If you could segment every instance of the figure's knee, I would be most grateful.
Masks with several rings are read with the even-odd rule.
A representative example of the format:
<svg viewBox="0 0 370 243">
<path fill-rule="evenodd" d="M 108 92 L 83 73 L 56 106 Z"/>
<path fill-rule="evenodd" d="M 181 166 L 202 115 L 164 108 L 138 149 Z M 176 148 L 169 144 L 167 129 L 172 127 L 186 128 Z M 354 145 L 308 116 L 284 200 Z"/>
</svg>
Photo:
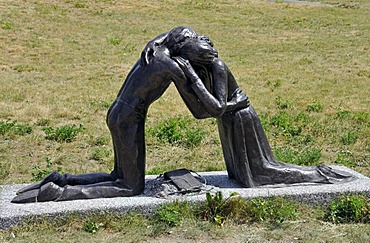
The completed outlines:
<svg viewBox="0 0 370 243">
<path fill-rule="evenodd" d="M 107 125 L 110 130 L 116 130 L 121 128 L 125 126 L 127 118 L 127 116 L 122 112 L 114 110 L 112 110 L 108 115 L 106 121 Z"/>
<path fill-rule="evenodd" d="M 125 189 L 131 192 L 133 196 L 134 195 L 138 195 L 144 192 L 145 184 L 137 184 L 129 185 L 126 180 L 122 179 L 117 179 L 114 184 L 118 187 L 121 188 Z"/>
</svg>

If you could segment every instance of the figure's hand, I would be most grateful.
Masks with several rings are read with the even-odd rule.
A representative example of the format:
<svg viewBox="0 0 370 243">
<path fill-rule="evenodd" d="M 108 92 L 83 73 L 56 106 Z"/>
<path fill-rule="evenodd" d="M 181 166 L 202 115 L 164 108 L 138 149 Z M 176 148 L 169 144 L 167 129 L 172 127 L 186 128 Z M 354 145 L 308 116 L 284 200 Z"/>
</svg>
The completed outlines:
<svg viewBox="0 0 370 243">
<path fill-rule="evenodd" d="M 250 106 L 250 102 L 248 96 L 245 94 L 241 92 L 235 94 L 231 100 L 227 102 L 227 111 L 235 111 L 246 108 Z"/>
<path fill-rule="evenodd" d="M 178 56 L 174 57 L 172 57 L 179 65 L 184 72 L 185 74 L 193 83 L 199 78 L 195 71 L 188 60 L 182 57 Z"/>
<path fill-rule="evenodd" d="M 244 107 L 249 107 L 250 105 L 249 97 L 245 94 L 243 92 L 240 96 L 239 94 L 237 98 L 237 103 L 240 104 Z"/>
<path fill-rule="evenodd" d="M 200 35 L 202 36 L 198 36 L 198 39 L 205 41 L 212 47 L 214 46 L 213 43 L 209 38 L 210 37 L 204 36 Z"/>
</svg>

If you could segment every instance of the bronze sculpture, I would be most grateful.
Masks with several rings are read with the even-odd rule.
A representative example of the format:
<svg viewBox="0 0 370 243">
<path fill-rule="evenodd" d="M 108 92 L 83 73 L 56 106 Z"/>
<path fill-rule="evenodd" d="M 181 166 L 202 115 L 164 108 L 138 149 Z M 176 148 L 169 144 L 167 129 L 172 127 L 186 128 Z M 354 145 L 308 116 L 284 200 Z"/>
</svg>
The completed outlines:
<svg viewBox="0 0 370 243">
<path fill-rule="evenodd" d="M 211 117 L 217 117 L 222 147 L 229 177 L 235 179 L 246 187 L 253 187 L 268 184 L 287 184 L 304 182 L 325 183 L 331 183 L 348 180 L 352 176 L 333 170 L 327 166 L 305 167 L 287 164 L 275 160 L 258 117 L 247 97 L 238 86 L 231 72 L 226 65 L 218 58 L 218 54 L 211 41 L 206 36 L 199 36 L 191 28 L 180 26 L 155 38 L 146 45 L 139 60 L 129 73 L 107 115 L 107 124 L 111 132 L 114 151 L 114 168 L 112 173 L 95 173 L 79 175 L 52 173 L 41 181 L 21 189 L 12 202 L 19 203 L 25 203 L 39 201 L 56 201 L 108 197 L 131 196 L 143 193 L 145 181 L 145 139 L 144 128 L 147 111 L 150 105 L 163 94 L 169 85 L 173 81 L 182 98 L 194 117 L 201 119 Z"/>
<path fill-rule="evenodd" d="M 225 161 L 229 178 L 235 179 L 245 187 L 253 187 L 272 184 L 288 184 L 308 182 L 315 183 L 332 183 L 349 180 L 352 177 L 346 173 L 334 170 L 330 166 L 321 165 L 309 167 L 283 163 L 275 159 L 260 121 L 257 114 L 249 102 L 247 97 L 238 86 L 234 77 L 229 69 L 223 61 L 217 58 L 217 53 L 212 46 L 201 40 L 197 39 L 193 39 L 186 42 L 179 51 L 179 56 L 175 57 L 189 79 L 192 87 L 202 104 L 211 116 L 216 117 L 218 122 L 218 127 Z"/>
</svg>

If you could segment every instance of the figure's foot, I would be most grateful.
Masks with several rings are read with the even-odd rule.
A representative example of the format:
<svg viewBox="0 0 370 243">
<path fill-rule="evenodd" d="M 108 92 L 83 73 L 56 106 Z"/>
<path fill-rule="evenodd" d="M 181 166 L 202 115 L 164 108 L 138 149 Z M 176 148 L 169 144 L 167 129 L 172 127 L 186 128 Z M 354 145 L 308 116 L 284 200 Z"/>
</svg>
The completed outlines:
<svg viewBox="0 0 370 243">
<path fill-rule="evenodd" d="M 13 198 L 11 202 L 14 203 L 33 203 L 37 201 L 37 197 L 39 193 L 39 189 L 33 189 L 35 190 L 30 190 L 26 191 L 21 194 L 20 194 Z"/>
<path fill-rule="evenodd" d="M 44 185 L 50 182 L 53 182 L 58 185 L 63 187 L 66 183 L 66 180 L 63 175 L 62 175 L 56 171 L 54 171 L 46 176 L 43 180 L 40 181 L 27 186 L 20 189 L 16 194 L 18 195 L 31 190 L 39 189 Z"/>
<path fill-rule="evenodd" d="M 356 178 L 352 175 L 343 171 L 336 170 L 326 165 L 318 165 L 317 168 L 319 173 L 326 178 L 327 182 L 329 183 L 346 182 L 354 179 Z"/>
<path fill-rule="evenodd" d="M 53 201 L 60 197 L 62 194 L 64 189 L 61 187 L 52 182 L 50 182 L 42 186 L 39 192 L 37 199 L 38 202 Z"/>
<path fill-rule="evenodd" d="M 63 188 L 51 182 L 49 182 L 41 187 L 40 189 L 35 189 L 26 191 L 20 194 L 13 198 L 12 203 L 31 203 L 38 202 L 53 201 L 55 200 L 62 195 L 63 189 Z"/>
</svg>

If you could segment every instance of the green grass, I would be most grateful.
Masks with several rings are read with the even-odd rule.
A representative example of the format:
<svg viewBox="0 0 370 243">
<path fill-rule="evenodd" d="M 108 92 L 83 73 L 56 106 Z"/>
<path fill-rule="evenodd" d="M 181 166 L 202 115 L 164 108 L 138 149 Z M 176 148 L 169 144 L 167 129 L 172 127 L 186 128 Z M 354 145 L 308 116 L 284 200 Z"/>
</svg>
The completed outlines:
<svg viewBox="0 0 370 243">
<path fill-rule="evenodd" d="M 49 218 L 34 218 L 22 226 L 12 227 L 5 230 L 0 230 L 0 240 L 7 242 L 17 242 L 35 239 L 41 241 L 72 242 L 100 242 L 123 241 L 127 242 L 148 241 L 167 241 L 176 242 L 181 241 L 192 242 L 205 241 L 239 242 L 252 241 L 263 242 L 268 241 L 289 242 L 293 241 L 312 242 L 368 242 L 370 225 L 365 223 L 368 222 L 369 202 L 360 195 L 346 195 L 331 202 L 330 206 L 307 206 L 281 197 L 258 198 L 246 200 L 236 196 L 223 198 L 222 194 L 207 195 L 207 200 L 201 203 L 193 204 L 186 202 L 177 201 L 159 206 L 151 214 L 145 214 L 133 211 L 125 214 L 114 212 L 105 212 L 86 215 L 72 214 L 61 217 L 57 220 Z M 357 221 L 360 219 L 368 221 Z"/>
<path fill-rule="evenodd" d="M 335 223 L 370 223 L 370 198 L 363 196 L 349 196 L 347 195 L 332 201 L 324 216 L 325 220 Z"/>
<path fill-rule="evenodd" d="M 109 132 L 105 123 L 105 117 L 110 104 L 114 100 L 127 73 L 140 56 L 140 52 L 147 42 L 157 35 L 179 25 L 187 25 L 212 39 L 222 59 L 226 62 L 260 116 L 272 147 L 279 158 L 289 163 L 314 164 L 320 163 L 345 165 L 370 177 L 370 105 L 368 84 L 370 80 L 370 70 L 368 13 L 370 9 L 369 0 L 358 0 L 351 2 L 340 0 L 324 0 L 333 7 L 293 5 L 260 1 L 186 1 L 114 1 L 82 0 L 40 1 L 0 0 L 0 84 L 0 184 L 13 183 L 28 183 L 32 181 L 35 165 L 41 165 L 48 158 L 67 173 L 109 172 L 113 164 L 112 146 Z M 167 121 L 180 117 L 185 120 L 189 136 L 193 139 L 187 147 L 185 140 L 175 143 L 163 142 L 156 133 L 147 132 L 147 171 L 151 174 L 184 167 L 197 171 L 225 170 L 215 119 L 194 120 L 172 84 L 164 95 L 150 107 L 146 125 L 147 131 L 163 128 Z M 83 124 L 84 130 L 64 140 L 60 138 L 45 139 L 45 128 L 56 133 L 56 128 Z M 338 226 L 335 230 L 358 238 L 352 226 Z M 302 235 L 309 234 L 304 223 L 299 222 L 288 227 L 302 227 Z M 284 230 L 271 230 L 271 238 L 277 240 L 276 235 L 284 236 Z M 322 225 L 322 231 L 331 234 L 329 226 Z M 224 233 L 211 231 L 217 237 L 221 237 Z M 242 232 L 255 233 L 247 229 L 243 228 Z M 209 226 L 201 225 L 205 230 L 209 230 Z M 82 235 L 89 238 L 88 233 Z"/>
<path fill-rule="evenodd" d="M 318 7 L 260 2 L 244 2 L 236 4 L 231 1 L 184 1 L 174 3 L 159 1 L 148 3 L 133 3 L 129 1 L 66 1 L 50 2 L 46 1 L 28 2 L 12 1 L 2 10 L 0 36 L 2 87 L 0 91 L 0 121 L 15 121 L 19 124 L 28 124 L 32 129 L 32 133 L 22 136 L 12 135 L 9 143 L 1 143 L 2 159 L 12 164 L 12 172 L 1 179 L 0 183 L 17 183 L 30 182 L 32 166 L 47 157 L 57 161 L 69 172 L 78 173 L 108 170 L 109 164 L 113 164 L 113 155 L 98 148 L 94 141 L 101 137 L 110 137 L 105 122 L 107 109 L 115 97 L 126 75 L 138 58 L 145 43 L 153 37 L 178 25 L 189 25 L 199 32 L 210 36 L 224 61 L 228 64 L 241 86 L 262 118 L 272 147 L 279 151 L 290 148 L 294 159 L 285 162 L 295 161 L 296 153 L 318 149 L 321 153 L 313 163 L 335 164 L 339 151 L 349 151 L 352 155 L 351 167 L 369 176 L 369 99 L 365 88 L 369 81 L 369 68 L 367 15 L 369 4 L 365 1 L 356 1 L 356 8 L 332 7 Z M 157 167 L 162 171 L 180 167 L 201 171 L 212 169 L 225 170 L 215 120 L 211 119 L 199 121 L 193 119 L 172 85 L 161 98 L 150 107 L 146 130 L 159 130 L 167 122 L 180 117 L 191 117 L 185 121 L 189 131 L 177 143 L 163 142 L 158 133 L 147 133 L 147 172 Z M 54 130 L 55 136 L 46 136 L 61 142 L 65 139 L 56 136 L 57 128 L 83 123 L 85 129 L 74 139 L 65 138 L 70 143 L 60 144 L 45 140 L 43 131 Z M 111 147 L 111 142 L 109 138 L 104 145 Z M 1 136 L 7 140 L 9 134 Z"/>
<path fill-rule="evenodd" d="M 179 117 L 175 117 L 167 119 L 162 123 L 158 125 L 151 128 L 147 129 L 147 134 L 151 135 L 155 137 L 160 141 L 169 144 L 173 146 L 179 146 L 177 145 L 184 146 L 190 148 L 199 146 L 207 132 L 204 130 L 198 127 L 196 123 L 188 116 L 184 118 L 180 116 Z"/>
</svg>

